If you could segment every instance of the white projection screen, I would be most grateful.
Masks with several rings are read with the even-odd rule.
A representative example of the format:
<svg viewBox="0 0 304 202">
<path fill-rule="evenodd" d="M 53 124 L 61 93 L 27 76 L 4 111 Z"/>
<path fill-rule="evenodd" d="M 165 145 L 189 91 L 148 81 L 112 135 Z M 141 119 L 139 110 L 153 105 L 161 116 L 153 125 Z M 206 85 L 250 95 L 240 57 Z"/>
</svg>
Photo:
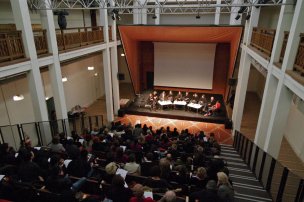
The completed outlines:
<svg viewBox="0 0 304 202">
<path fill-rule="evenodd" d="M 175 87 L 187 88 L 206 89 L 212 89 L 213 78 L 214 64 L 215 52 L 216 48 L 216 44 L 198 43 L 174 43 L 154 42 L 154 86 Z"/>
</svg>

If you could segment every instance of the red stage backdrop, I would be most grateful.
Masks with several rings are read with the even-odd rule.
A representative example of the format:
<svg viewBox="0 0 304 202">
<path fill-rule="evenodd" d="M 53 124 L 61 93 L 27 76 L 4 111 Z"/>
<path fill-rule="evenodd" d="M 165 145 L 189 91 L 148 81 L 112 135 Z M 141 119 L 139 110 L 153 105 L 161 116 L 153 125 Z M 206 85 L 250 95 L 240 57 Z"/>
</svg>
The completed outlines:
<svg viewBox="0 0 304 202">
<path fill-rule="evenodd" d="M 226 96 L 228 88 L 228 78 L 231 78 L 233 73 L 234 67 L 242 34 L 243 27 L 239 26 L 213 27 L 199 27 L 191 26 L 187 27 L 175 26 L 145 26 L 119 25 L 119 30 L 124 48 L 132 82 L 136 93 L 138 93 L 146 87 L 146 71 L 153 71 L 154 67 L 154 57 L 153 42 L 164 42 L 187 43 L 217 43 L 216 53 L 214 66 L 213 85 L 213 90 L 202 90 L 199 92 L 207 92 Z"/>
</svg>

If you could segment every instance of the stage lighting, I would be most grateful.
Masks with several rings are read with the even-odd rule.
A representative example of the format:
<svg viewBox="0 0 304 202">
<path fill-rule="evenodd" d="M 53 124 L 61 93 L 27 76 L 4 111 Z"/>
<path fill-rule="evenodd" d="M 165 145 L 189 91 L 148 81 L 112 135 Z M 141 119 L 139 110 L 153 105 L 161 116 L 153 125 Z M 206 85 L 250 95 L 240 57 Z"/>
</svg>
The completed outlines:
<svg viewBox="0 0 304 202">
<path fill-rule="evenodd" d="M 196 19 L 200 19 L 200 15 L 198 15 L 197 14 Z"/>
<path fill-rule="evenodd" d="M 121 18 L 118 14 L 117 16 L 117 20 L 120 21 L 121 19 Z"/>
<path fill-rule="evenodd" d="M 111 20 L 116 20 L 115 15 L 116 14 L 112 14 L 111 18 L 113 19 Z"/>
<path fill-rule="evenodd" d="M 249 13 L 246 17 L 246 20 L 249 20 L 251 16 Z"/>
<path fill-rule="evenodd" d="M 235 20 L 239 20 L 241 16 L 239 15 L 238 14 L 235 18 Z"/>
<path fill-rule="evenodd" d="M 260 0 L 256 3 L 261 4 L 265 4 L 269 1 L 267 0 Z M 260 8 L 260 6 L 255 6 L 256 8 Z"/>
<path fill-rule="evenodd" d="M 248 7 L 243 6 L 241 7 L 240 8 L 238 12 L 239 14 L 243 13 L 246 9 Z"/>
<path fill-rule="evenodd" d="M 155 14 L 151 17 L 154 19 L 157 19 L 157 16 Z"/>
</svg>

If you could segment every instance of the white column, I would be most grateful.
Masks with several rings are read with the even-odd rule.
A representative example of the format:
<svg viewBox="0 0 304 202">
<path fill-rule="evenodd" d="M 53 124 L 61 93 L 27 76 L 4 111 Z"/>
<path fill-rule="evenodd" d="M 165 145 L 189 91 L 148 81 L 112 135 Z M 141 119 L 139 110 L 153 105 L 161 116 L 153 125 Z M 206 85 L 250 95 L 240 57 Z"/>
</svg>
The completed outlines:
<svg viewBox="0 0 304 202">
<path fill-rule="evenodd" d="M 107 117 L 107 121 L 110 122 L 114 120 L 113 105 L 113 99 L 111 77 L 112 77 L 111 73 L 110 58 L 110 52 L 108 47 L 104 50 L 103 51 L 103 61 L 104 75 L 105 91 L 106 101 Z"/>
<path fill-rule="evenodd" d="M 114 109 L 114 114 L 117 115 L 118 115 L 118 111 L 120 107 L 119 100 L 120 100 L 119 89 L 118 71 L 118 67 L 117 50 L 117 46 L 114 46 L 110 48 L 111 55 L 111 59 L 112 81 L 113 97 Z"/>
<path fill-rule="evenodd" d="M 237 20 L 235 19 L 238 14 L 238 11 L 240 7 L 231 7 L 232 13 L 231 11 L 230 18 L 230 25 L 240 25 L 242 21 L 242 14 L 239 14 L 240 16 L 241 17 Z M 235 4 L 242 4 L 245 2 L 242 0 L 233 0 L 232 5 Z"/>
<path fill-rule="evenodd" d="M 304 17 L 304 11 L 303 13 L 304 8 L 304 4 L 303 0 L 299 1 L 297 1 L 295 8 L 293 20 L 292 22 L 288 40 L 286 47 L 286 49 L 284 59 L 282 65 L 282 71 L 284 72 L 288 69 L 292 69 L 294 64 L 299 42 L 300 42 L 300 33 L 304 31 L 304 25 L 303 21 Z"/>
<path fill-rule="evenodd" d="M 243 50 L 242 52 L 240 64 L 239 68 L 238 81 L 237 87 L 236 90 L 235 101 L 234 105 L 232 118 L 233 124 L 233 129 L 236 130 L 240 131 L 242 118 L 246 95 L 247 90 L 247 86 L 249 77 L 251 62 L 248 54 Z"/>
<path fill-rule="evenodd" d="M 263 98 L 259 115 L 259 117 L 256 130 L 255 138 L 254 142 L 261 148 L 263 148 L 265 144 L 266 133 L 267 133 L 268 128 L 274 101 L 278 84 L 278 79 L 271 74 L 271 72 L 268 72 L 264 89 Z"/>
<path fill-rule="evenodd" d="M 250 43 L 252 35 L 253 27 L 259 26 L 258 25 L 259 18 L 260 12 L 260 8 L 252 7 L 252 9 L 250 15 L 251 16 L 249 20 L 246 21 L 244 33 L 243 42 L 245 44 L 248 46 Z"/>
<path fill-rule="evenodd" d="M 269 121 L 269 126 L 267 131 L 264 149 L 267 152 L 275 158 L 277 158 L 279 154 L 281 142 L 284 135 L 284 131 L 287 121 L 290 109 L 290 105 L 292 101 L 293 94 L 284 84 L 284 75 L 280 76 L 278 85 L 275 96 L 270 120 Z M 297 51 L 297 46 L 299 42 L 299 34 L 304 30 L 304 26 L 301 20 L 303 19 L 304 15 L 303 11 L 304 7 L 303 1 L 297 1 L 295 8 L 294 15 L 286 48 L 285 54 L 282 65 L 281 69 L 284 74 L 287 69 L 292 68 L 294 63 Z M 280 50 L 278 46 L 274 51 L 277 51 L 277 53 L 272 52 L 274 55 L 272 59 L 272 63 L 276 57 L 277 58 Z M 282 19 L 280 23 L 284 25 L 284 21 L 289 19 Z"/>
<path fill-rule="evenodd" d="M 58 49 L 55 28 L 52 10 L 41 10 L 40 13 L 43 28 L 47 30 L 47 39 L 49 51 L 53 56 L 53 64 L 49 65 L 49 72 L 50 78 L 53 94 L 55 105 L 57 119 L 65 119 L 67 118 L 67 114 L 66 103 L 63 85 L 62 80 L 61 68 L 58 53 Z"/>
<path fill-rule="evenodd" d="M 292 101 L 292 97 L 293 93 L 285 86 L 283 85 L 283 81 L 281 80 L 278 85 L 273 105 L 273 108 L 266 137 L 264 148 L 265 151 L 275 158 L 277 158 L 278 157 L 281 146 L 281 142 L 284 135 L 284 130 L 287 122 L 290 109 L 290 106 Z"/>
<path fill-rule="evenodd" d="M 282 45 L 283 43 L 284 31 L 288 30 L 292 20 L 289 13 L 293 11 L 293 6 L 289 5 L 283 5 L 281 8 L 279 17 L 278 24 L 276 31 L 276 35 L 274 41 L 274 43 L 270 60 L 270 64 L 268 68 L 268 72 L 267 76 L 263 95 L 263 99 L 261 104 L 261 108 L 258 121 L 255 137 L 255 143 L 262 148 L 265 146 L 265 142 L 266 134 L 268 129 L 270 117 L 273 108 L 274 99 L 278 84 L 278 79 L 272 75 L 272 70 L 273 66 L 271 65 L 274 61 L 278 61 L 280 56 Z M 287 0 L 284 0 L 283 3 L 287 3 Z"/>
<path fill-rule="evenodd" d="M 13 12 L 15 22 L 17 29 L 22 31 L 22 38 L 26 55 L 26 56 L 30 58 L 31 66 L 32 68 L 27 74 L 32 102 L 36 121 L 48 121 L 48 116 L 45 99 L 44 94 L 43 86 L 41 78 L 40 72 L 34 40 L 33 32 L 32 30 L 31 21 L 28 8 L 27 1 L 21 0 L 11 0 L 11 5 Z"/>
<path fill-rule="evenodd" d="M 155 8 L 155 14 L 157 18 L 155 19 L 154 20 L 156 25 L 159 25 L 160 23 L 160 9 L 159 8 Z"/>
<path fill-rule="evenodd" d="M 220 17 L 220 13 L 221 7 L 216 7 L 216 10 L 214 23 L 215 25 L 219 25 Z M 219 5 L 221 5 L 221 0 L 217 0 L 216 4 Z"/>
<path fill-rule="evenodd" d="M 136 8 L 137 9 L 133 9 L 133 24 L 141 24 L 141 10 Z M 133 2 L 134 7 L 135 6 L 139 6 L 139 4 L 137 0 Z"/>
<path fill-rule="evenodd" d="M 104 49 L 102 54 L 103 56 L 103 63 L 104 77 L 105 89 L 106 103 L 107 117 L 107 121 L 110 122 L 114 120 L 113 105 L 112 83 L 112 79 L 110 61 L 109 39 L 108 30 L 108 25 L 107 10 L 105 9 L 101 9 L 99 10 L 100 16 L 100 22 L 101 24 L 104 28 L 104 36 L 106 44 L 106 49 Z"/>
</svg>

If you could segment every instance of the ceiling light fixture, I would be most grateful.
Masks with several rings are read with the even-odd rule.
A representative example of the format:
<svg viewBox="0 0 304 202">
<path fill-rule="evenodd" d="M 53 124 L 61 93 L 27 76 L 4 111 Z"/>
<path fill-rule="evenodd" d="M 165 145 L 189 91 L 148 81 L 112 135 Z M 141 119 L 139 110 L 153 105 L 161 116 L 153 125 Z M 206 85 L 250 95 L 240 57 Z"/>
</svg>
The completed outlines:
<svg viewBox="0 0 304 202">
<path fill-rule="evenodd" d="M 95 73 L 94 76 L 98 76 L 98 73 Z"/>
<path fill-rule="evenodd" d="M 24 99 L 24 97 L 21 93 L 20 95 L 14 95 L 13 98 L 14 101 L 20 101 Z"/>
<path fill-rule="evenodd" d="M 62 80 L 62 82 L 66 82 L 67 81 L 67 77 L 63 77 Z"/>
<path fill-rule="evenodd" d="M 126 55 L 123 53 L 121 53 L 121 56 L 124 57 Z"/>
<path fill-rule="evenodd" d="M 89 71 L 93 71 L 94 69 L 94 67 L 93 66 L 89 66 L 88 69 Z"/>
</svg>

